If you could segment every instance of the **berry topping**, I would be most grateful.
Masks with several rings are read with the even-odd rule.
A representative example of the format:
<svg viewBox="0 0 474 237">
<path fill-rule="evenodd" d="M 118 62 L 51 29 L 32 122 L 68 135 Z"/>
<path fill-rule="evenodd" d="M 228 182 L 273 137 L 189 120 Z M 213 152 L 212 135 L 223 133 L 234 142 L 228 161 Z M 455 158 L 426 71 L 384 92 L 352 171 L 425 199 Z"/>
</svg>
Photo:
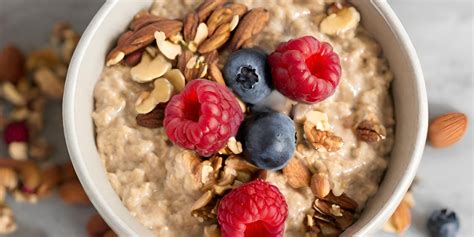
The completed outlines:
<svg viewBox="0 0 474 237">
<path fill-rule="evenodd" d="M 244 154 L 247 160 L 262 169 L 278 170 L 284 167 L 293 155 L 295 148 L 295 126 L 293 121 L 287 116 L 283 114 L 275 112 L 263 112 L 255 114 L 245 122 L 241 131 L 241 141 L 243 142 Z"/>
<path fill-rule="evenodd" d="M 209 156 L 223 147 L 230 137 L 235 136 L 243 119 L 243 114 L 236 98 L 230 90 L 223 86 L 211 81 L 200 79 L 189 82 L 181 93 L 174 96 L 169 102 L 165 110 L 165 115 L 163 123 L 167 134 L 170 140 L 184 148 L 194 150 L 203 156 Z"/>
<path fill-rule="evenodd" d="M 460 224 L 456 214 L 453 212 L 446 209 L 438 210 L 433 212 L 429 218 L 427 225 L 429 232 L 431 237 L 455 237 L 460 227 Z"/>
<path fill-rule="evenodd" d="M 301 38 L 295 39 L 279 45 L 276 51 L 271 54 L 268 59 L 271 66 L 271 70 L 274 84 L 276 89 L 289 98 L 297 101 L 309 103 L 315 103 L 324 100 L 333 94 L 339 82 L 341 75 L 341 68 L 339 58 L 328 43 L 322 42 L 311 36 L 306 36 Z"/>
<path fill-rule="evenodd" d="M 284 235 L 284 227 L 285 221 L 288 215 L 288 207 L 284 197 L 280 192 L 277 187 L 259 179 L 250 182 L 242 185 L 223 197 L 219 204 L 218 213 L 218 221 L 221 227 L 221 233 L 222 237 L 279 237 Z"/>
<path fill-rule="evenodd" d="M 245 102 L 252 104 L 255 104 L 261 101 L 271 93 L 272 89 L 272 82 L 270 68 L 267 61 L 267 55 L 259 50 L 253 49 L 242 49 L 233 53 L 228 59 L 223 71 L 226 84 Z"/>
<path fill-rule="evenodd" d="M 13 142 L 27 142 L 28 140 L 28 130 L 26 125 L 25 122 L 12 122 L 5 127 L 4 134 L 4 139 L 6 144 L 9 144 Z"/>
</svg>

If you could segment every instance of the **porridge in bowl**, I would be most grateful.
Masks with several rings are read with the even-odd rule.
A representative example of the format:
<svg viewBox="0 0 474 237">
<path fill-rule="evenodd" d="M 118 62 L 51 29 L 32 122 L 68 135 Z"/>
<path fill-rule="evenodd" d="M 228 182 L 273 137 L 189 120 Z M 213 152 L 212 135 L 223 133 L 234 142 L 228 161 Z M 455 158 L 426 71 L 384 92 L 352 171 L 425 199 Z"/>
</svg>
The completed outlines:
<svg viewBox="0 0 474 237">
<path fill-rule="evenodd" d="M 222 0 L 191 1 L 179 0 L 172 4 L 164 0 L 156 0 L 150 10 L 138 13 L 107 56 L 106 67 L 95 87 L 95 109 L 92 115 L 95 124 L 97 147 L 112 186 L 130 213 L 159 236 L 257 236 L 265 234 L 272 236 L 332 236 L 340 234 L 356 220 L 370 197 L 376 193 L 386 168 L 393 141 L 394 129 L 393 107 L 389 91 L 392 75 L 379 45 L 359 23 L 360 15 L 354 7 L 343 1 L 277 0 L 278 4 L 270 5 L 260 0 L 244 0 L 229 2 Z"/>
</svg>

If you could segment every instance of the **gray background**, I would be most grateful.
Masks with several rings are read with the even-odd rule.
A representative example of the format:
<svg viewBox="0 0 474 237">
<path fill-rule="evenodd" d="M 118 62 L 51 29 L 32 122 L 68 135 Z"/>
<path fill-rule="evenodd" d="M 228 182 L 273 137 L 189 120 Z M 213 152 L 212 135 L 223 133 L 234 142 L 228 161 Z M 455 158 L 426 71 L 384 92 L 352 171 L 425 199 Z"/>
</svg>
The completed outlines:
<svg viewBox="0 0 474 237">
<path fill-rule="evenodd" d="M 474 224 L 473 213 L 473 171 L 474 145 L 472 120 L 474 116 L 473 101 L 474 88 L 473 67 L 473 0 L 393 0 L 389 1 L 405 26 L 418 52 L 424 72 L 429 98 L 430 117 L 446 112 L 459 111 L 466 113 L 471 121 L 466 137 L 459 143 L 449 148 L 440 150 L 427 147 L 418 173 L 419 181 L 413 190 L 417 204 L 413 211 L 414 223 L 405 236 L 427 236 L 425 229 L 426 218 L 434 208 L 450 207 L 459 214 L 461 221 L 461 231 L 459 235 L 463 237 L 474 236 L 473 229 Z M 59 20 L 66 20 L 72 22 L 78 31 L 83 31 L 103 1 L 97 0 L 0 0 L 0 48 L 7 42 L 15 42 L 25 51 L 46 44 L 52 25 Z M 86 236 L 84 225 L 94 210 L 90 207 L 64 205 L 57 197 L 53 196 L 35 205 L 14 203 L 10 200 L 19 223 L 19 230 L 13 236 Z M 63 160 L 69 159 L 62 136 L 62 128 L 56 125 L 61 124 L 60 101 L 54 108 L 50 108 L 47 127 L 48 135 L 58 146 L 54 159 Z M 378 233 L 374 236 L 394 236 L 388 234 Z M 0 154 L 6 149 L 0 146 Z"/>
</svg>

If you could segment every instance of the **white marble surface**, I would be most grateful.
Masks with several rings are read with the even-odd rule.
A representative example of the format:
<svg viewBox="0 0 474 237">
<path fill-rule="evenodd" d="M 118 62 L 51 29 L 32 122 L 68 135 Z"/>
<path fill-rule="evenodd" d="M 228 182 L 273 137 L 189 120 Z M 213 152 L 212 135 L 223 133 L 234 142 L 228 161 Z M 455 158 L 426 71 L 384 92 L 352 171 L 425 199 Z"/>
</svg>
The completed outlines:
<svg viewBox="0 0 474 237">
<path fill-rule="evenodd" d="M 405 26 L 418 52 L 424 71 L 428 92 L 431 117 L 445 112 L 458 111 L 466 113 L 470 120 L 474 119 L 473 98 L 474 90 L 473 65 L 473 0 L 389 0 L 391 4 Z M 473 200 L 473 174 L 474 162 L 473 135 L 474 130 L 471 122 L 466 136 L 461 142 L 449 148 L 440 150 L 427 147 L 418 173 L 419 181 L 413 190 L 417 204 L 413 211 L 413 225 L 405 235 L 410 237 L 427 236 L 425 225 L 427 216 L 433 209 L 447 207 L 454 209 L 459 214 L 461 221 L 461 230 L 458 236 L 463 237 L 474 236 Z M 102 1 L 94 0 L 0 0 L 0 46 L 10 41 L 19 43 L 23 49 L 28 50 L 40 45 L 47 40 L 51 25 L 58 20 L 67 20 L 73 22 L 77 30 L 83 30 L 89 21 L 100 6 Z M 84 226 L 93 209 L 89 207 L 73 207 L 62 204 L 57 197 L 52 197 L 36 205 L 22 204 L 12 204 L 20 225 L 19 231 L 10 236 L 85 236 Z M 68 158 L 62 135 L 62 128 L 57 127 L 61 120 L 59 103 L 49 111 L 48 136 L 60 145 L 54 159 L 63 160 Z M 380 232 L 374 235 L 387 237 L 391 235 Z M 6 148 L 0 146 L 0 153 Z"/>
</svg>

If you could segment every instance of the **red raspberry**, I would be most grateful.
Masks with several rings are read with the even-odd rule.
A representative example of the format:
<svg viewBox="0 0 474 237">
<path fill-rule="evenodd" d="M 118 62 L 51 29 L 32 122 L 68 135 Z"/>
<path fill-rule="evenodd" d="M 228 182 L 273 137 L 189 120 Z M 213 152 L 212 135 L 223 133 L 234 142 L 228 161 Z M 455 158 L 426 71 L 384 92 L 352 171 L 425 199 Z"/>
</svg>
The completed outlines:
<svg viewBox="0 0 474 237">
<path fill-rule="evenodd" d="M 223 147 L 230 137 L 235 136 L 243 119 L 243 114 L 236 98 L 230 90 L 223 86 L 209 80 L 198 79 L 190 82 L 180 94 L 174 96 L 169 102 L 165 110 L 164 126 L 167 134 L 170 140 L 184 148 L 188 149 L 195 150 L 202 156 L 209 156 L 216 152 Z"/>
<path fill-rule="evenodd" d="M 25 122 L 12 122 L 5 127 L 4 134 L 4 139 L 6 144 L 9 144 L 13 142 L 27 142 L 28 140 L 28 130 L 26 125 Z"/>
<path fill-rule="evenodd" d="M 281 93 L 291 99 L 303 102 L 314 103 L 324 100 L 333 94 L 339 82 L 341 75 L 341 68 L 339 58 L 328 43 L 319 41 L 315 38 L 311 36 L 306 36 L 301 38 L 295 39 L 279 45 L 276 51 L 271 54 L 268 59 L 271 66 L 274 85 Z"/>
<path fill-rule="evenodd" d="M 219 204 L 218 211 L 218 221 L 220 225 L 222 237 L 278 237 L 283 236 L 284 232 L 285 221 L 288 215 L 288 207 L 284 197 L 280 192 L 277 187 L 266 182 L 260 179 L 258 179 L 251 182 L 244 184 L 223 197 Z"/>
</svg>

